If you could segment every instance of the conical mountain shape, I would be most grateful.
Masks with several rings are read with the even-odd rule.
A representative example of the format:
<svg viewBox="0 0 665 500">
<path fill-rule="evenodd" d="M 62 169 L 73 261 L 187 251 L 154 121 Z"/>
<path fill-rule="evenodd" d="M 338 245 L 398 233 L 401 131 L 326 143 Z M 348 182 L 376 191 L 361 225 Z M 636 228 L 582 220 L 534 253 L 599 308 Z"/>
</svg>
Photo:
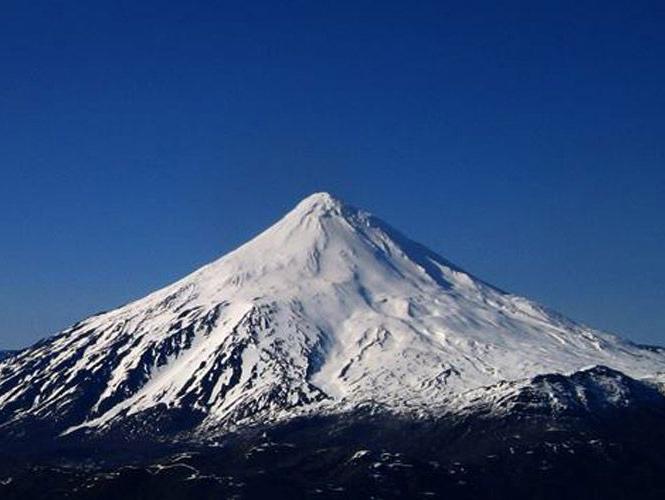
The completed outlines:
<svg viewBox="0 0 665 500">
<path fill-rule="evenodd" d="M 665 355 L 658 349 L 645 348 L 580 325 L 527 300 L 490 286 L 404 236 L 372 215 L 344 204 L 324 192 L 306 198 L 276 224 L 246 244 L 170 286 L 120 308 L 86 319 L 53 337 L 0 362 L 0 426 L 10 427 L 27 419 L 48 422 L 58 433 L 82 429 L 103 430 L 120 422 L 162 412 L 196 413 L 200 429 L 287 418 L 304 413 L 339 412 L 367 404 L 396 413 L 450 411 L 478 388 L 548 373 L 568 373 L 593 365 L 605 365 L 634 377 L 646 377 L 665 370 Z"/>
</svg>

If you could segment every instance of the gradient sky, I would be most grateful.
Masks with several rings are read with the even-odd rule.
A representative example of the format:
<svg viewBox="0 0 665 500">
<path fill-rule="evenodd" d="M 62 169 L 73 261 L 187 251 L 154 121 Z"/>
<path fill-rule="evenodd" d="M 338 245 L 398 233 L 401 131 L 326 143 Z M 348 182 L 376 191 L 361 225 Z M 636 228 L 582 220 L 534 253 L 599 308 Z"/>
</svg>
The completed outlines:
<svg viewBox="0 0 665 500">
<path fill-rule="evenodd" d="M 230 250 L 276 220 L 304 196 L 323 189 L 372 212 L 454 262 L 499 287 L 536 299 L 575 319 L 644 342 L 665 344 L 665 5 L 662 1 L 590 2 L 388 2 L 54 1 L 2 1 L 0 30 L 0 348 L 22 347 L 94 312 L 112 308 L 166 284 Z"/>
</svg>

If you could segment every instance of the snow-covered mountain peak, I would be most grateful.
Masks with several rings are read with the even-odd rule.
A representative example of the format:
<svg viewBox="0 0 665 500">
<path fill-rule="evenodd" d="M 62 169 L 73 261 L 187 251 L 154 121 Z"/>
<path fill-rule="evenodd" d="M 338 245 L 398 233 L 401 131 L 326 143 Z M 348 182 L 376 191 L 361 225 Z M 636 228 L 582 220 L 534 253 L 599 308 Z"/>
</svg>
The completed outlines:
<svg viewBox="0 0 665 500">
<path fill-rule="evenodd" d="M 408 241 L 368 213 L 345 204 L 326 193 L 317 193 L 306 198 L 276 223 L 247 243 L 180 282 L 180 286 L 211 289 L 230 283 L 238 289 L 255 295 L 259 291 L 283 298 L 287 296 L 303 293 L 307 296 L 315 289 L 335 284 L 357 288 L 367 281 L 381 281 L 373 287 L 389 286 L 384 280 L 401 280 L 403 288 L 409 281 L 432 280 L 416 262 L 420 257 L 415 247 L 400 245 Z"/>
<path fill-rule="evenodd" d="M 300 201 L 293 211 L 293 212 L 306 213 L 317 213 L 320 215 L 330 212 L 340 213 L 344 203 L 327 192 L 318 192 L 310 195 Z"/>
<path fill-rule="evenodd" d="M 332 218 L 340 222 L 343 220 L 350 221 L 355 221 L 361 213 L 359 210 L 346 204 L 340 200 L 325 192 L 319 192 L 311 195 L 300 201 L 297 205 L 275 224 L 268 229 L 265 233 L 273 238 L 277 237 L 280 232 L 296 235 L 298 230 L 305 231 L 322 227 L 322 219 Z M 363 214 L 366 216 L 370 214 Z"/>
<path fill-rule="evenodd" d="M 100 428 L 150 412 L 177 410 L 197 412 L 206 427 L 235 424 L 245 420 L 288 418 L 302 412 L 339 411 L 370 403 L 392 411 L 432 411 L 449 408 L 459 393 L 551 372 L 567 373 L 598 363 L 640 378 L 665 371 L 665 354 L 577 324 L 522 297 L 511 295 L 484 283 L 367 213 L 344 204 L 326 193 L 317 193 L 303 200 L 282 219 L 244 245 L 173 284 L 118 309 L 83 320 L 64 332 L 0 362 L 0 423 L 23 418 L 47 418 L 70 430 L 82 427 Z"/>
</svg>

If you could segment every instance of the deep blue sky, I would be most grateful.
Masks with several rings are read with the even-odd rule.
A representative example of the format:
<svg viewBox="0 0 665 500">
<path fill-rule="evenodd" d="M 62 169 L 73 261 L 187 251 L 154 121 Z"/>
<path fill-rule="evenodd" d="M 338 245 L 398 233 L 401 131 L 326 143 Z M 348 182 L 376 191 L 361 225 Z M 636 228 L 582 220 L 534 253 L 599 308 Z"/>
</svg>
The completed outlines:
<svg viewBox="0 0 665 500">
<path fill-rule="evenodd" d="M 245 2 L 23 1 L 3 1 L 0 26 L 0 347 L 22 347 L 98 310 L 109 309 L 178 278 L 253 236 L 310 192 L 326 190 L 371 211 L 453 261 L 502 288 L 534 298 L 574 318 L 642 342 L 665 343 L 665 7 L 662 1 L 646 2 L 362 2 Z"/>
</svg>

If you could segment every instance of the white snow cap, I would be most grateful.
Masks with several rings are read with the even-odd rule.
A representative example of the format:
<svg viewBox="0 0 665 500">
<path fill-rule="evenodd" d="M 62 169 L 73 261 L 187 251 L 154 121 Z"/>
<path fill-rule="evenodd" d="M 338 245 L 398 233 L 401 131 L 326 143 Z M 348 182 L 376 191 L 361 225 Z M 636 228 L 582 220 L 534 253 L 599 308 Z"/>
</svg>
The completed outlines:
<svg viewBox="0 0 665 500">
<path fill-rule="evenodd" d="M 296 210 L 309 210 L 313 208 L 319 208 L 325 210 L 336 209 L 341 208 L 342 202 L 329 193 L 324 191 L 314 193 L 301 200 L 296 207 Z"/>
</svg>

